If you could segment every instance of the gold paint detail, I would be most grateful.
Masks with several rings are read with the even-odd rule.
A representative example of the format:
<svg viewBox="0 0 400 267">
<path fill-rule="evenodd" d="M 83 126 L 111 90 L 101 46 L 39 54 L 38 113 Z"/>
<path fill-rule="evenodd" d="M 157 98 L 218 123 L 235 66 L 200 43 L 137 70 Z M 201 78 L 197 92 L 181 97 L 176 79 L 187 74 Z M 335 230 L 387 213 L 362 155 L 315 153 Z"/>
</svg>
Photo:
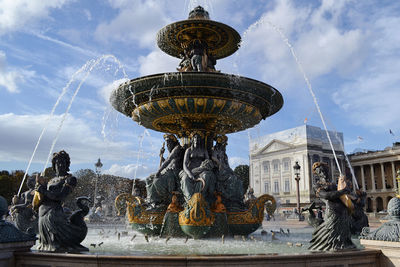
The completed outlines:
<svg viewBox="0 0 400 267">
<path fill-rule="evenodd" d="M 122 193 L 115 198 L 115 202 L 114 202 L 116 210 L 117 210 L 117 216 L 120 216 L 126 213 L 127 207 L 127 203 L 133 201 L 133 197 L 131 194 L 127 193 Z"/>
<path fill-rule="evenodd" d="M 129 223 L 142 224 L 147 224 L 160 225 L 163 223 L 163 219 L 165 214 L 165 211 L 159 212 L 152 212 L 146 211 L 145 207 L 143 206 L 144 200 L 138 197 L 134 197 L 132 201 L 128 201 L 127 204 L 127 211 L 128 219 Z"/>
<path fill-rule="evenodd" d="M 261 224 L 264 218 L 264 208 L 265 202 L 270 201 L 272 202 L 272 205 L 276 206 L 276 202 L 273 196 L 266 194 L 264 194 L 256 199 L 256 200 L 251 202 L 248 210 L 241 212 L 227 212 L 228 225 L 229 224 L 234 224 L 238 225 L 249 224 Z"/>
<path fill-rule="evenodd" d="M 210 211 L 208 211 L 208 217 L 207 214 L 208 206 L 201 193 L 195 193 L 188 202 L 186 206 L 185 210 L 179 213 L 179 225 L 198 226 L 211 226 L 214 222 L 215 218 L 214 214 Z"/>
</svg>

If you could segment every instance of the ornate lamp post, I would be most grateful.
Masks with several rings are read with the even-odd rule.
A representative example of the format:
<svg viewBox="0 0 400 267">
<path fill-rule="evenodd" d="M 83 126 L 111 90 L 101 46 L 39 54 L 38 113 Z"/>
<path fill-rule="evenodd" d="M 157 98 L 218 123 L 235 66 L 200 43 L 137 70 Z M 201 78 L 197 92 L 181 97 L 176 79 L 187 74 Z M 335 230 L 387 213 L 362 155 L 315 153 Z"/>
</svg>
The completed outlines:
<svg viewBox="0 0 400 267">
<path fill-rule="evenodd" d="M 297 193 L 297 210 L 299 218 L 299 222 L 301 220 L 300 205 L 300 193 L 299 188 L 300 172 L 300 168 L 301 168 L 297 161 L 296 161 L 294 166 L 293 166 L 296 183 Z"/>
<path fill-rule="evenodd" d="M 103 165 L 101 162 L 100 157 L 95 165 L 96 178 L 95 185 L 94 201 L 93 199 L 94 206 L 96 202 L 96 199 L 98 191 L 98 181 L 101 173 L 101 169 Z"/>
</svg>

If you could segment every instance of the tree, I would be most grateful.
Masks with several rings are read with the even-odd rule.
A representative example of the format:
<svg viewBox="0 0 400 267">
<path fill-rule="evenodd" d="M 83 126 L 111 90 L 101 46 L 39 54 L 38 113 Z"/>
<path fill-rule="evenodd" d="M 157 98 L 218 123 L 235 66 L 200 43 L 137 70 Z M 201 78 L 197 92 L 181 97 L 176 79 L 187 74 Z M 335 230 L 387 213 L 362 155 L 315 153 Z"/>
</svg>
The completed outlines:
<svg viewBox="0 0 400 267">
<path fill-rule="evenodd" d="M 82 196 L 84 196 L 89 197 L 93 204 L 94 199 L 95 185 L 96 179 L 96 175 L 94 171 L 90 169 L 82 169 L 77 171 L 73 174 L 77 179 L 77 184 L 72 193 L 68 195 L 64 202 L 66 207 L 73 209 L 73 210 L 77 208 L 76 205 L 76 198 Z"/>
<path fill-rule="evenodd" d="M 13 196 L 17 194 L 22 181 L 23 180 L 24 172 L 20 170 L 17 170 L 10 173 L 8 171 L 2 170 L 4 171 L 0 171 L 0 195 L 4 197 L 7 200 L 8 204 L 11 204 L 11 200 Z M 23 192 L 27 190 L 26 182 L 25 182 L 22 188 L 21 192 Z M 26 180 L 30 177 L 28 176 L 27 175 Z"/>
<path fill-rule="evenodd" d="M 249 184 L 249 166 L 247 165 L 238 165 L 234 170 L 235 175 L 242 180 L 244 192 L 247 192 Z"/>
</svg>

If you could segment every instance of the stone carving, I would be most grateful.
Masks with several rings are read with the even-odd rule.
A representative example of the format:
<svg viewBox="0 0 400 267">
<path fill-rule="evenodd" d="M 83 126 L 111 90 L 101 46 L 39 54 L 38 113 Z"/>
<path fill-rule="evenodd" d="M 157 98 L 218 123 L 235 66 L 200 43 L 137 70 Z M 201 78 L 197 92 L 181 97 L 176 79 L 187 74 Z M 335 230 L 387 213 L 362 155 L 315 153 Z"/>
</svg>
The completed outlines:
<svg viewBox="0 0 400 267">
<path fill-rule="evenodd" d="M 350 223 L 351 218 L 347 208 L 340 197 L 351 192 L 347 187 L 337 191 L 337 186 L 328 177 L 328 169 L 327 165 L 321 162 L 316 162 L 313 166 L 313 172 L 315 175 L 315 181 L 314 188 L 316 192 L 316 196 L 321 198 L 326 203 L 326 208 L 324 222 L 315 229 L 312 236 L 311 244 L 309 248 L 310 250 L 323 251 L 333 251 L 356 248 L 351 239 Z M 344 177 L 340 176 L 339 182 L 343 183 Z"/>
<path fill-rule="evenodd" d="M 167 148 L 169 152 L 167 159 L 162 162 L 160 167 L 156 174 L 152 174 L 146 179 L 147 201 L 149 205 L 149 209 L 158 210 L 165 210 L 170 203 L 173 191 L 179 191 L 180 189 L 179 173 L 182 169 L 182 161 L 184 150 L 180 145 L 177 139 L 174 135 L 170 134 L 165 134 L 164 138 L 167 144 Z"/>
<path fill-rule="evenodd" d="M 21 194 L 21 196 L 14 196 L 12 201 L 11 214 L 16 226 L 20 231 L 25 232 L 33 233 L 38 234 L 38 218 L 36 213 L 33 209 L 32 203 L 33 201 L 35 190 L 35 177 L 29 177 L 26 183 L 29 189 Z"/>
<path fill-rule="evenodd" d="M 73 190 L 77 183 L 77 179 L 68 173 L 70 164 L 70 159 L 68 154 L 64 150 L 53 154 L 52 166 L 56 176 L 46 183 L 43 177 L 36 178 L 37 186 L 36 190 L 40 196 L 41 202 L 39 209 L 39 245 L 38 249 L 42 251 L 65 252 L 71 252 L 88 251 L 88 249 L 80 244 L 86 236 L 87 232 L 87 226 L 83 219 L 89 212 L 89 207 L 83 203 L 90 200 L 84 196 L 77 199 L 77 205 L 81 209 L 73 213 L 69 218 L 65 213 L 63 209 L 62 204 L 65 199 Z"/>
</svg>

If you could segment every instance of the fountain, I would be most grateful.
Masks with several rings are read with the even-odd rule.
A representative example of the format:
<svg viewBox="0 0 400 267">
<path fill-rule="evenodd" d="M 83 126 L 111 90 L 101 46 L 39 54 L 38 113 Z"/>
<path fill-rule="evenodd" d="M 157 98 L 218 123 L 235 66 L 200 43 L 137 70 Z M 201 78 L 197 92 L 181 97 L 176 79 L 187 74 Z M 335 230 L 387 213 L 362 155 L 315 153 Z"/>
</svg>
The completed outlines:
<svg viewBox="0 0 400 267">
<path fill-rule="evenodd" d="M 133 255 L 130 250 L 126 255 L 120 251 L 111 256 L 100 248 L 103 242 L 92 244 L 82 243 L 96 254 L 69 254 L 34 252 L 15 252 L 16 266 L 36 265 L 41 266 L 66 266 L 158 265 L 214 265 L 313 266 L 341 266 L 345 264 L 355 266 L 376 266 L 379 262 L 380 250 L 353 250 L 336 253 L 306 253 L 295 249 L 296 255 L 277 255 L 266 250 L 269 245 L 277 245 L 255 235 L 247 237 L 262 225 L 265 203 L 270 200 L 273 211 L 276 203 L 272 196 L 266 195 L 244 201 L 242 185 L 229 166 L 226 153 L 227 139 L 226 135 L 252 127 L 280 110 L 283 104 L 282 95 L 270 85 L 248 78 L 222 73 L 215 69 L 216 60 L 232 55 L 240 46 L 240 36 L 235 30 L 224 24 L 210 20 L 208 13 L 199 6 L 189 13 L 189 19 L 170 24 L 159 31 L 157 38 L 158 46 L 169 55 L 182 59 L 177 72 L 157 74 L 137 78 L 121 84 L 112 94 L 110 100 L 114 108 L 146 128 L 165 133 L 164 138 L 170 155 L 164 160 L 164 145 L 160 152 L 160 169 L 146 179 L 147 198 L 134 194 L 120 194 L 114 202 L 121 215 L 125 212 L 131 228 L 142 233 L 145 241 L 141 243 L 142 253 Z M 238 238 L 249 250 L 239 246 L 240 254 L 224 247 L 225 237 Z M 127 247 L 142 238 L 135 235 L 129 240 L 121 241 L 119 233 L 116 245 Z M 213 253 L 191 252 L 183 247 L 207 247 L 216 248 Z M 178 247 L 171 252 L 163 253 L 160 249 L 160 242 L 166 247 Z M 95 241 L 99 241 L 99 233 L 91 234 Z"/>
<path fill-rule="evenodd" d="M 174 154 L 174 165 L 162 164 L 158 173 L 147 179 L 148 197 L 146 201 L 137 196 L 131 197 L 125 195 L 116 199 L 117 204 L 128 200 L 127 210 L 129 221 L 133 228 L 146 234 L 159 235 L 162 228 L 180 235 L 188 235 L 195 238 L 228 235 L 247 235 L 255 231 L 261 224 L 264 217 L 264 205 L 266 201 L 276 202 L 272 196 L 264 195 L 246 204 L 244 202 L 242 185 L 229 166 L 225 150 L 227 143 L 226 134 L 237 132 L 252 127 L 281 109 L 283 102 L 282 94 L 270 85 L 248 78 L 221 73 L 215 69 L 216 60 L 229 56 L 239 48 L 240 36 L 234 29 L 226 25 L 209 19 L 208 12 L 201 7 L 197 7 L 189 14 L 189 18 L 166 26 L 158 32 L 157 42 L 160 49 L 172 56 L 182 59 L 177 72 L 156 74 L 137 78 L 124 83 L 113 92 L 110 100 L 114 108 L 149 129 L 166 133 L 167 146 L 170 139 L 175 139 L 169 154 Z M 173 192 L 177 192 L 175 208 L 167 208 L 171 201 Z M 158 191 L 159 196 L 155 197 L 154 190 Z M 164 183 L 172 184 L 165 188 Z M 118 204 L 117 209 L 125 208 Z M 166 173 L 168 169 L 172 169 L 171 173 Z M 229 187 L 230 183 L 237 186 Z M 176 138 L 180 139 L 180 146 Z"/>
</svg>

